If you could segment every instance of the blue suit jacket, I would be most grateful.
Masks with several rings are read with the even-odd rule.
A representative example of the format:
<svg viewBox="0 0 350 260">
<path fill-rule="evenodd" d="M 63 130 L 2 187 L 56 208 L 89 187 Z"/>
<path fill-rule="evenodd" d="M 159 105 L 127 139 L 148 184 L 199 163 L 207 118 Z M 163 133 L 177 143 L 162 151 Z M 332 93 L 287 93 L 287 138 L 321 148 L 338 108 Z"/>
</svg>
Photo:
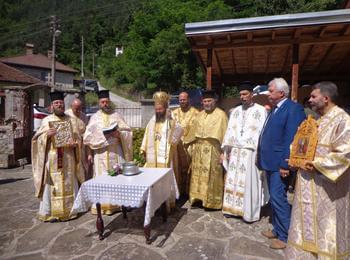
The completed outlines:
<svg viewBox="0 0 350 260">
<path fill-rule="evenodd" d="M 284 160 L 289 159 L 290 151 L 290 145 L 292 142 L 298 127 L 305 118 L 304 108 L 299 104 L 287 99 L 277 110 L 276 112 L 270 115 L 262 133 L 261 134 L 259 141 L 257 165 L 260 169 L 268 171 L 279 171 L 280 168 L 288 169 L 288 163 Z"/>
</svg>

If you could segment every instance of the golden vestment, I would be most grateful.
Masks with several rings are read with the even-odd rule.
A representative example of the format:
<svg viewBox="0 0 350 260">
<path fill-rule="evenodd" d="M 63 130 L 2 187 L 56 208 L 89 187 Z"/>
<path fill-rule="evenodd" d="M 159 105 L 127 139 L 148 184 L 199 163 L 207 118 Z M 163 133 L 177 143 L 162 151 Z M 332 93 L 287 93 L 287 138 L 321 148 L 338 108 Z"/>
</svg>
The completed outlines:
<svg viewBox="0 0 350 260">
<path fill-rule="evenodd" d="M 43 119 L 41 126 L 32 139 L 32 165 L 35 190 L 35 194 L 40 200 L 39 218 L 44 221 L 48 221 L 52 219 L 67 220 L 76 216 L 70 216 L 70 212 L 73 205 L 76 194 L 78 190 L 78 183 L 84 182 L 85 177 L 81 168 L 79 156 L 79 146 L 74 147 L 54 148 L 53 143 L 47 135 L 50 121 L 71 121 L 70 117 L 65 115 L 61 117 L 54 115 L 50 115 Z M 73 139 L 79 137 L 79 132 L 75 124 L 72 124 Z"/>
<path fill-rule="evenodd" d="M 79 150 L 78 150 L 81 154 L 78 155 L 78 158 L 80 158 L 80 165 L 83 166 L 79 169 L 84 172 L 82 173 L 85 175 L 85 179 L 88 179 L 88 175 L 87 177 L 88 172 L 87 153 L 86 149 L 88 148 L 83 144 L 83 136 L 85 132 L 86 126 L 85 115 L 80 116 L 82 117 L 78 117 L 73 113 L 72 109 L 69 109 L 65 111 L 65 114 L 71 117 L 71 122 L 78 131 L 77 133 L 76 140 L 78 142 Z"/>
<path fill-rule="evenodd" d="M 147 125 L 143 139 L 140 149 L 141 153 L 146 154 L 146 162 L 144 167 L 152 168 L 172 168 L 174 171 L 177 183 L 181 183 L 181 178 L 180 173 L 178 167 L 178 156 L 176 147 L 183 133 L 183 129 L 176 121 L 171 119 L 167 119 L 163 122 L 156 122 L 155 116 L 153 116 Z"/>
<path fill-rule="evenodd" d="M 94 177 L 108 174 L 108 170 L 112 170 L 113 165 L 117 163 L 121 163 L 132 160 L 132 132 L 130 128 L 119 113 L 115 112 L 108 114 L 100 110 L 91 116 L 83 138 L 84 144 L 88 146 L 93 153 L 94 161 Z M 120 141 L 113 137 L 106 138 L 102 129 L 108 127 L 114 123 L 118 123 L 118 130 L 120 133 Z M 101 207 L 103 214 L 111 214 L 120 208 L 120 207 L 102 204 Z M 94 207 L 93 212 L 94 214 Z"/>
<path fill-rule="evenodd" d="M 227 127 L 227 117 L 224 111 L 216 107 L 212 112 L 201 111 L 197 116 L 189 132 L 188 139 L 189 141 L 194 140 L 193 146 L 191 151 L 192 155 L 190 187 L 190 203 L 192 204 L 198 200 L 202 201 L 203 207 L 215 209 L 221 209 L 222 207 L 224 183 L 224 176 L 222 166 L 220 162 L 221 146 Z"/>
<path fill-rule="evenodd" d="M 350 259 L 350 168 L 350 118 L 348 114 L 337 106 L 335 106 L 318 120 L 318 142 L 316 150 L 316 154 L 313 162 L 316 172 L 307 172 L 299 169 L 292 211 L 292 217 L 288 237 L 288 245 L 285 252 L 287 259 Z"/>
<path fill-rule="evenodd" d="M 196 108 L 192 107 L 187 111 L 185 113 L 180 107 L 172 111 L 172 115 L 175 120 L 179 123 L 184 130 L 184 133 L 182 137 L 177 146 L 177 152 L 179 156 L 179 160 L 178 161 L 179 165 L 179 169 L 181 172 L 181 183 L 178 184 L 181 189 L 179 194 L 188 194 L 189 190 L 189 178 L 188 178 L 190 162 L 190 155 L 189 157 L 190 146 L 187 142 L 187 137 L 191 126 L 199 111 Z"/>
</svg>

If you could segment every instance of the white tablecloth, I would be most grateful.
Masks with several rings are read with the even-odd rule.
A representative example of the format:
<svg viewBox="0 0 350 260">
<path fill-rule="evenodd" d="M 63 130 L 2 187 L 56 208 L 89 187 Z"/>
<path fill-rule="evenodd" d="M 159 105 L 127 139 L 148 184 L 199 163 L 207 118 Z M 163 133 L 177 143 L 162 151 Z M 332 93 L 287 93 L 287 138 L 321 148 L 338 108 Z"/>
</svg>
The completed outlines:
<svg viewBox="0 0 350 260">
<path fill-rule="evenodd" d="M 96 203 L 117 205 L 121 206 L 140 207 L 146 202 L 145 216 L 144 221 L 144 226 L 149 225 L 155 212 L 161 205 L 164 202 L 170 198 L 178 198 L 179 194 L 177 185 L 173 170 L 170 168 L 140 168 L 141 172 L 139 175 L 129 176 L 120 175 L 113 177 L 107 175 L 94 178 L 83 183 L 80 188 L 71 211 L 71 214 L 88 211 L 91 206 Z"/>
</svg>

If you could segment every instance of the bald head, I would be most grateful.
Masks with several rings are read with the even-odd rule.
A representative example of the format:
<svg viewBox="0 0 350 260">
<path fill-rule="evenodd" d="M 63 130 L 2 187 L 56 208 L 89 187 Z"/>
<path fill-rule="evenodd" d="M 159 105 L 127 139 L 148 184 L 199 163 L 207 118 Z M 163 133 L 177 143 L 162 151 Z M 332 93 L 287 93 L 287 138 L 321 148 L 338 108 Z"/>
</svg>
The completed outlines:
<svg viewBox="0 0 350 260">
<path fill-rule="evenodd" d="M 80 116 L 82 109 L 82 104 L 81 100 L 77 99 L 74 99 L 71 105 L 71 108 L 75 116 L 80 117 Z"/>
<path fill-rule="evenodd" d="M 187 111 L 189 109 L 190 105 L 189 98 L 189 94 L 186 92 L 181 92 L 179 95 L 179 104 L 181 109 L 185 111 Z"/>
</svg>

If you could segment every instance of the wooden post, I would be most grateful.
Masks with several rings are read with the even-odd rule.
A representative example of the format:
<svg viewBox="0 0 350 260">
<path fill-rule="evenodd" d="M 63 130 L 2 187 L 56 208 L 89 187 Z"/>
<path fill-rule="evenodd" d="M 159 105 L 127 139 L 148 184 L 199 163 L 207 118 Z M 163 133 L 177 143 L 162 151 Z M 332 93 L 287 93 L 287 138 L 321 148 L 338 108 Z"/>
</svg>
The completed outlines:
<svg viewBox="0 0 350 260">
<path fill-rule="evenodd" d="M 207 49 L 207 72 L 206 76 L 207 84 L 207 90 L 211 90 L 212 88 L 212 58 L 213 50 L 211 49 Z"/>
<path fill-rule="evenodd" d="M 291 98 L 293 101 L 297 101 L 298 97 L 298 90 L 299 72 L 299 46 L 298 44 L 294 44 L 293 46 L 292 61 L 292 81 Z"/>
</svg>

